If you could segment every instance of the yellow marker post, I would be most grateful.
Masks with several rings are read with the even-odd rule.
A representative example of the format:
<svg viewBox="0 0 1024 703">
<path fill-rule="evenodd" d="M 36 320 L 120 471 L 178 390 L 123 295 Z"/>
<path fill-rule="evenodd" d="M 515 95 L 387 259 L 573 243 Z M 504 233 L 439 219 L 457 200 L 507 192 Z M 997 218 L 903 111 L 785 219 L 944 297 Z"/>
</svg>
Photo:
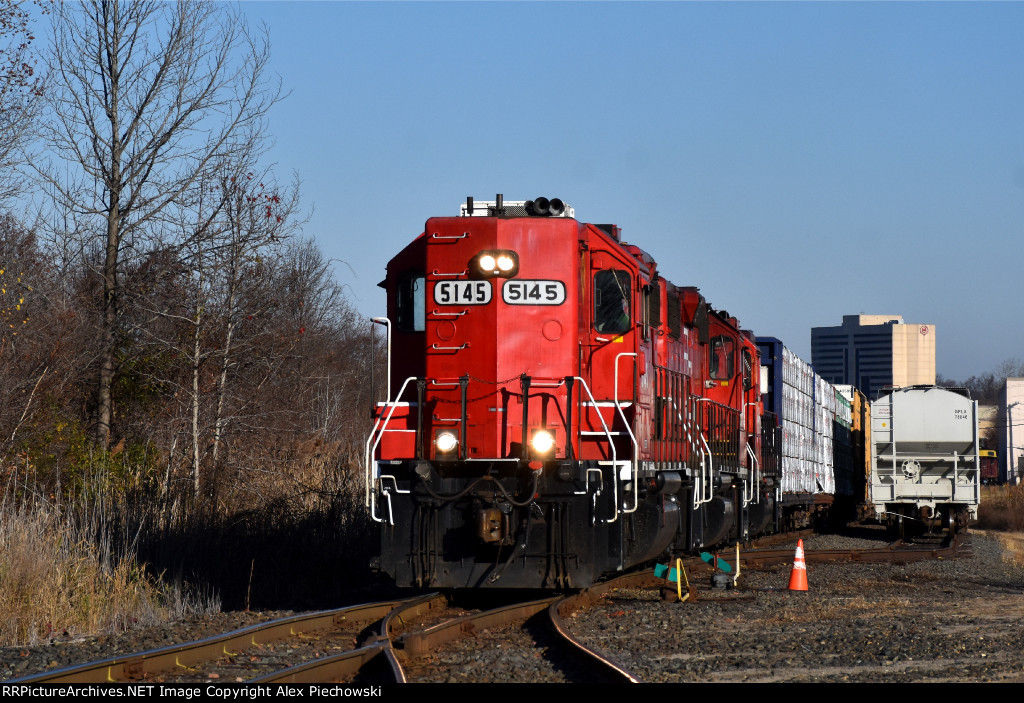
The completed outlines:
<svg viewBox="0 0 1024 703">
<path fill-rule="evenodd" d="M 736 544 L 735 575 L 733 581 L 734 588 L 737 586 L 738 579 L 740 575 L 740 546 L 738 541 Z"/>
<path fill-rule="evenodd" d="M 689 584 L 685 569 L 680 558 L 677 558 L 676 569 L 677 567 L 677 596 L 680 602 L 685 602 L 689 597 Z M 684 579 L 687 587 L 687 592 L 684 597 L 681 589 Z M 681 574 L 682 578 L 679 578 Z"/>
</svg>

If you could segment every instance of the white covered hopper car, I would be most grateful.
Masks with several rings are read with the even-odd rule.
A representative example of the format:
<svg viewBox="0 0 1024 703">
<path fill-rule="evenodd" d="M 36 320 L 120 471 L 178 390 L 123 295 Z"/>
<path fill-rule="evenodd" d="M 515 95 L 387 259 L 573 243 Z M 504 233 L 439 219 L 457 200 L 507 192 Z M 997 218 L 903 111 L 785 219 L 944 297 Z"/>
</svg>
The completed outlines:
<svg viewBox="0 0 1024 703">
<path fill-rule="evenodd" d="M 967 390 L 928 386 L 910 386 L 885 392 L 871 403 L 872 468 L 870 494 L 878 518 L 903 531 L 940 526 L 953 532 L 966 528 L 968 520 L 976 518 L 980 497 L 980 475 L 977 402 L 971 400 Z"/>
</svg>

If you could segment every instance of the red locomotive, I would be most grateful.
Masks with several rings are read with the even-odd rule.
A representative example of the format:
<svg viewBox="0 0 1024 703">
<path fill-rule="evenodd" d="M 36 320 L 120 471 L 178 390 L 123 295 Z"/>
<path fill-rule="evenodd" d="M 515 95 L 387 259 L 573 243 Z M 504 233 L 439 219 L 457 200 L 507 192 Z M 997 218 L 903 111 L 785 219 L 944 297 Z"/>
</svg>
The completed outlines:
<svg viewBox="0 0 1024 703">
<path fill-rule="evenodd" d="M 585 587 L 602 576 L 664 555 L 742 539 L 778 526 L 778 459 L 773 455 L 775 419 L 762 426 L 761 372 L 755 340 L 729 313 L 713 310 L 694 287 L 678 287 L 660 276 L 655 260 L 640 248 L 621 241 L 618 226 L 578 223 L 571 208 L 557 198 L 505 203 L 500 195 L 492 202 L 465 202 L 459 216 L 428 219 L 424 232 L 389 262 L 384 286 L 388 300 L 389 360 L 389 400 L 377 405 L 366 457 L 366 503 L 381 527 L 379 567 L 401 586 L 462 587 Z"/>
</svg>

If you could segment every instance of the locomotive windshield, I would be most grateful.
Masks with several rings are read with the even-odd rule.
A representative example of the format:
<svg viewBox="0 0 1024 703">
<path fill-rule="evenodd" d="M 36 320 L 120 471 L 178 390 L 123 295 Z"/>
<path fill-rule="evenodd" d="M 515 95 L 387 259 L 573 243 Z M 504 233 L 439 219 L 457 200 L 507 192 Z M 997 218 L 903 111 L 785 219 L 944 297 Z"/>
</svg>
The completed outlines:
<svg viewBox="0 0 1024 703">
<path fill-rule="evenodd" d="M 594 326 L 597 332 L 619 334 L 627 332 L 630 326 L 630 277 L 627 271 L 612 269 L 599 271 L 595 276 L 594 283 Z"/>
</svg>

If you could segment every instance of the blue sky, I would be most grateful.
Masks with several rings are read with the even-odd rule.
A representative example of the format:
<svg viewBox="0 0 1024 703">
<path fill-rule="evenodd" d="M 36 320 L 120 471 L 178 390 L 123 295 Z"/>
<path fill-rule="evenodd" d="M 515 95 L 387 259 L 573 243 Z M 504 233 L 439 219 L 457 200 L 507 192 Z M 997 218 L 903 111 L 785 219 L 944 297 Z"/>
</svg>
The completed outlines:
<svg viewBox="0 0 1024 703">
<path fill-rule="evenodd" d="M 907 322 L 937 324 L 937 371 L 954 379 L 988 371 L 1008 357 L 1024 357 L 1024 327 L 1019 305 L 1024 298 L 1024 3 L 766 3 L 242 2 L 250 23 L 265 22 L 271 35 L 274 69 L 291 95 L 271 113 L 272 158 L 280 175 L 298 172 L 312 217 L 305 230 L 332 257 L 357 309 L 367 315 L 384 314 L 384 293 L 376 287 L 388 259 L 421 231 L 427 217 L 454 214 L 463 199 L 560 197 L 575 207 L 578 220 L 618 223 L 625 239 L 651 252 L 665 277 L 679 285 L 697 285 L 714 306 L 726 309 L 757 334 L 778 336 L 809 362 L 811 326 L 838 325 L 844 313 L 902 314 Z"/>
</svg>

